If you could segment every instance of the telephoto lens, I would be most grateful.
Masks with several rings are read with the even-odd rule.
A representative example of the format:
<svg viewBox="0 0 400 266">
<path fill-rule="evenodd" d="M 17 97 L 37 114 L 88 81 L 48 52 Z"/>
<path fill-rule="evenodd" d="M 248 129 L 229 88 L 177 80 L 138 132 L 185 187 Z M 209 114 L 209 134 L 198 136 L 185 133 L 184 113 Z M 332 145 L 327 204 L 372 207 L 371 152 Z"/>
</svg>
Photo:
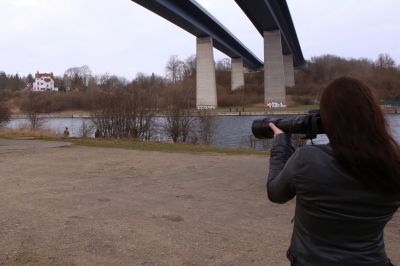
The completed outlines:
<svg viewBox="0 0 400 266">
<path fill-rule="evenodd" d="M 254 120 L 252 124 L 252 131 L 254 136 L 259 139 L 272 138 L 275 136 L 272 130 L 269 126 L 269 123 L 272 123 L 282 130 L 286 133 L 304 134 L 306 139 L 307 138 L 311 139 L 316 138 L 316 134 L 322 134 L 324 133 L 320 116 L 319 110 L 311 110 L 308 115 L 300 115 L 292 117 L 286 118 L 282 118 L 268 117 L 261 119 Z"/>
<path fill-rule="evenodd" d="M 274 133 L 270 127 L 269 128 L 269 123 L 273 123 L 276 125 L 281 119 L 269 117 L 265 117 L 267 118 L 254 120 L 252 124 L 252 132 L 255 137 L 259 139 L 272 138 L 274 137 Z"/>
</svg>

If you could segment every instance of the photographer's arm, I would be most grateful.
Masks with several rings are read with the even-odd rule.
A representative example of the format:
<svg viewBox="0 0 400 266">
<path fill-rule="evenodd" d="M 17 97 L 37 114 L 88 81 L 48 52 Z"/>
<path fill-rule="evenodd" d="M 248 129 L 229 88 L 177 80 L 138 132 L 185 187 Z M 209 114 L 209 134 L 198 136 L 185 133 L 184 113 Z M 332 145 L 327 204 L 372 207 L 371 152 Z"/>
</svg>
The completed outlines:
<svg viewBox="0 0 400 266">
<path fill-rule="evenodd" d="M 280 203 L 284 203 L 293 198 L 296 194 L 294 177 L 298 171 L 296 164 L 297 164 L 298 151 L 291 159 L 290 157 L 295 152 L 290 142 L 290 136 L 283 133 L 278 128 L 270 126 L 276 134 L 274 144 L 271 150 L 270 165 L 267 183 L 267 191 L 269 199 L 273 202 Z"/>
</svg>

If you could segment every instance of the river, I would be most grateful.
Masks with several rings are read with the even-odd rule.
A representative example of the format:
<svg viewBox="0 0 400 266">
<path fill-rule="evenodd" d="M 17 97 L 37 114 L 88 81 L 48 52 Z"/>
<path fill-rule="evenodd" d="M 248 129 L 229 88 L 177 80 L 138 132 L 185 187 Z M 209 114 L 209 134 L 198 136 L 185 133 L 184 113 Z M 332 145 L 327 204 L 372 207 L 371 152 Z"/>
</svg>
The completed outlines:
<svg viewBox="0 0 400 266">
<path fill-rule="evenodd" d="M 215 116 L 216 128 L 212 144 L 217 146 L 226 147 L 250 147 L 254 143 L 257 149 L 269 148 L 271 142 L 267 140 L 263 142 L 253 139 L 251 131 L 251 125 L 253 120 L 263 118 L 263 116 Z M 80 137 L 81 135 L 83 125 L 90 126 L 92 121 L 88 118 L 47 118 L 44 122 L 42 128 L 49 129 L 56 134 L 62 134 L 65 127 L 69 128 L 71 138 L 72 137 Z M 393 135 L 396 141 L 400 143 L 400 115 L 390 114 L 386 116 Z M 23 127 L 28 125 L 28 120 L 21 118 L 15 118 L 10 120 L 6 127 L 13 128 Z M 325 135 L 319 135 L 315 142 L 320 143 L 324 143 L 328 141 Z M 169 141 L 166 136 L 161 134 L 156 137 L 160 140 Z"/>
</svg>

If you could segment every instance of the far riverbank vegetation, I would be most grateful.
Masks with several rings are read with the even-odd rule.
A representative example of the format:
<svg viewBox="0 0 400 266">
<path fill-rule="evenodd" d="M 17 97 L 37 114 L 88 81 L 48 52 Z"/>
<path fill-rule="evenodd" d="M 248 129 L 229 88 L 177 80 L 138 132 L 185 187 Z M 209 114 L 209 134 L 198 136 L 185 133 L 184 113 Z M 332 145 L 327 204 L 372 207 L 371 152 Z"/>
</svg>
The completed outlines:
<svg viewBox="0 0 400 266">
<path fill-rule="evenodd" d="M 67 112 L 84 112 L 91 115 L 91 125 L 82 125 L 82 137 L 89 136 L 95 133 L 98 138 L 111 139 L 131 139 L 144 141 L 153 140 L 160 130 L 173 142 L 189 143 L 207 145 L 211 143 L 216 124 L 210 111 L 195 111 L 196 83 L 196 59 L 194 55 L 182 61 L 176 56 L 171 56 L 165 67 L 165 76 L 139 74 L 132 80 L 108 74 L 94 75 L 88 66 L 69 68 L 62 76 L 54 76 L 55 87 L 59 88 L 59 92 L 32 92 L 31 87 L 34 80 L 32 74 L 22 77 L 17 74 L 6 74 L 0 70 L 0 127 L 5 125 L 12 114 L 23 114 L 27 116 L 32 130 L 40 129 L 43 122 L 43 114 Z M 288 107 L 297 110 L 309 106 L 318 106 L 321 89 L 332 80 L 342 75 L 349 75 L 359 78 L 374 88 L 383 105 L 398 105 L 400 101 L 400 66 L 387 54 L 380 54 L 376 60 L 343 58 L 332 55 L 326 55 L 312 58 L 303 66 L 295 71 L 296 86 L 287 89 Z M 264 90 L 263 71 L 250 71 L 245 74 L 245 86 L 231 92 L 231 67 L 229 59 L 223 59 L 215 63 L 219 112 L 253 110 L 265 110 L 263 102 Z M 161 123 L 154 118 L 160 115 L 166 118 Z"/>
<path fill-rule="evenodd" d="M 5 138 L 12 139 L 16 138 L 21 139 L 32 139 L 52 141 L 67 141 L 80 146 L 104 148 L 115 148 L 132 150 L 151 151 L 178 153 L 212 153 L 230 155 L 255 155 L 264 156 L 268 155 L 268 152 L 254 149 L 242 148 L 228 148 L 205 145 L 195 145 L 188 143 L 171 143 L 152 141 L 144 141 L 128 139 L 98 138 L 99 139 L 87 138 L 67 138 L 62 136 L 58 136 L 49 130 L 41 129 L 20 128 L 18 129 L 6 129 L 0 130 L 0 138 Z"/>
</svg>

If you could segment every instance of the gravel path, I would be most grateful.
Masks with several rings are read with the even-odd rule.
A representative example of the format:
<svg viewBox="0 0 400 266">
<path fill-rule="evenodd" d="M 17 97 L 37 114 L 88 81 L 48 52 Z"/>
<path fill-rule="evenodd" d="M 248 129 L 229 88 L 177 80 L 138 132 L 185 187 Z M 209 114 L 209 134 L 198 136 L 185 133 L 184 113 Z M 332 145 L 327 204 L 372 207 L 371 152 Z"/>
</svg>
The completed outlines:
<svg viewBox="0 0 400 266">
<path fill-rule="evenodd" d="M 268 157 L 206 154 L 185 154 L 137 151 L 120 149 L 79 147 L 67 143 L 30 140 L 0 140 L 0 265 L 161 265 L 226 265 L 288 265 L 285 255 L 291 233 L 294 202 L 283 205 L 268 203 L 265 191 L 264 179 L 268 163 Z M 386 232 L 387 250 L 393 261 L 400 264 L 400 219 L 397 215 L 388 226 Z"/>
</svg>

